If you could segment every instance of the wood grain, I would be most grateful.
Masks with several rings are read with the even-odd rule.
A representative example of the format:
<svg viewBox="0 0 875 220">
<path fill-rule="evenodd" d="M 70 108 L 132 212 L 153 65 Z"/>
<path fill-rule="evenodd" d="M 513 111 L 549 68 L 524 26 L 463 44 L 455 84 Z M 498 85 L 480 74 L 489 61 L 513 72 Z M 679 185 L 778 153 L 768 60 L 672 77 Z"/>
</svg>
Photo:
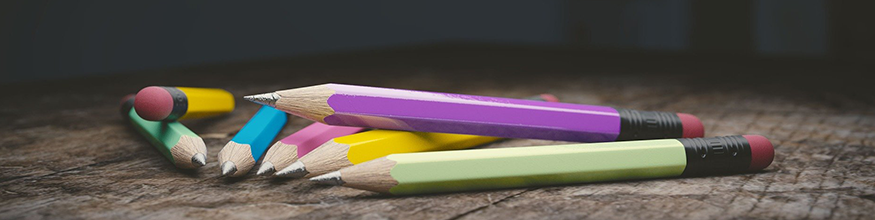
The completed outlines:
<svg viewBox="0 0 875 220">
<path fill-rule="evenodd" d="M 684 62 L 635 65 L 622 62 L 601 62 L 598 57 L 554 56 L 550 53 L 467 50 L 457 52 L 441 49 L 431 55 L 412 56 L 410 51 L 361 53 L 271 61 L 159 70 L 127 75 L 100 76 L 83 79 L 4 85 L 0 91 L 0 176 L 0 219 L 132 219 L 202 219 L 206 218 L 251 219 L 295 218 L 420 219 L 531 219 L 535 218 L 578 219 L 870 219 L 875 211 L 875 94 L 867 87 L 825 85 L 823 80 L 796 82 L 792 76 L 752 82 L 740 76 L 747 74 L 767 76 L 778 70 L 791 75 L 806 73 L 834 77 L 844 72 L 840 69 L 808 68 L 799 71 L 737 67 L 736 63 L 711 63 L 702 66 Z M 118 116 L 117 106 L 119 98 L 148 85 L 177 85 L 224 88 L 234 93 L 239 108 L 225 117 L 182 122 L 203 137 L 211 159 L 217 157 L 218 152 L 260 106 L 244 101 L 241 96 L 331 82 L 493 96 L 522 97 L 548 91 L 566 102 L 595 104 L 647 110 L 687 112 L 699 116 L 706 127 L 706 135 L 761 134 L 772 140 L 776 147 L 776 161 L 761 173 L 710 177 L 632 181 L 410 197 L 390 197 L 353 189 L 312 185 L 305 179 L 279 180 L 264 176 L 222 179 L 215 159 L 196 171 L 177 170 Z M 561 142 L 534 140 L 510 140 L 490 144 L 485 147 L 508 147 L 554 144 Z M 311 123 L 303 118 L 292 118 L 279 136 L 286 136 Z"/>
</svg>

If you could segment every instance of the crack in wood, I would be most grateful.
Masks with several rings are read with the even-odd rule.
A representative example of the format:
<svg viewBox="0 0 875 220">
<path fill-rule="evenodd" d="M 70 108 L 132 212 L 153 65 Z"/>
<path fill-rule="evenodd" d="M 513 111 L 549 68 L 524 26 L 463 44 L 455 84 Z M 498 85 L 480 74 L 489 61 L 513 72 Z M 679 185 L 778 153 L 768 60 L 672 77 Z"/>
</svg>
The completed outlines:
<svg viewBox="0 0 875 220">
<path fill-rule="evenodd" d="M 468 215 L 493 206 L 508 200 L 519 196 L 523 194 L 537 189 L 525 189 L 520 192 L 503 198 L 499 200 L 495 201 L 483 206 L 478 207 L 457 215 L 456 215 L 446 219 L 449 220 L 453 220 L 460 219 Z"/>
</svg>

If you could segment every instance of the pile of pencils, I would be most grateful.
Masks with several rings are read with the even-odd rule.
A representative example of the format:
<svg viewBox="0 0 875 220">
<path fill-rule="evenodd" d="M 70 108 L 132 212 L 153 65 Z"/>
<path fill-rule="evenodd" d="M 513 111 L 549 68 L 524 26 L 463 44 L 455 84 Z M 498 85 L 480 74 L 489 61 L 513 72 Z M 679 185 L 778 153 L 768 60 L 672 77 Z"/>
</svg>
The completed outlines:
<svg viewBox="0 0 875 220">
<path fill-rule="evenodd" d="M 422 194 L 556 185 L 618 180 L 728 174 L 758 171 L 768 167 L 774 158 L 774 149 L 769 140 L 759 135 L 741 135 L 704 138 L 704 127 L 699 118 L 690 114 L 634 110 L 592 105 L 562 103 L 552 95 L 544 94 L 522 99 L 503 98 L 335 84 L 325 84 L 246 96 L 245 99 L 263 106 L 222 149 L 218 155 L 222 175 L 232 177 L 244 176 L 260 163 L 257 175 L 271 174 L 284 178 L 308 177 L 315 183 L 342 186 L 396 195 Z M 231 112 L 235 105 L 233 95 L 223 89 L 149 86 L 123 99 L 121 114 L 168 159 L 179 168 L 192 169 L 205 165 L 207 152 L 203 139 L 176 120 L 209 117 Z M 541 139 L 586 143 L 489 149 L 470 149 L 505 138 Z M 288 114 L 308 119 L 314 123 L 272 144 L 288 119 Z"/>
</svg>

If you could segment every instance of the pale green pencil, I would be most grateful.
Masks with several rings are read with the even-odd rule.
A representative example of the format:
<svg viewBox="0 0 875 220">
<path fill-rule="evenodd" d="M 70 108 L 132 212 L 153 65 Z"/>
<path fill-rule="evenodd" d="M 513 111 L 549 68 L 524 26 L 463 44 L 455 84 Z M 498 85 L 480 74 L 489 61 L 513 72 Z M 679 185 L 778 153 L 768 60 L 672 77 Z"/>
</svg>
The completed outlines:
<svg viewBox="0 0 875 220">
<path fill-rule="evenodd" d="M 774 156 L 774 150 L 767 138 L 757 135 L 745 135 L 708 138 L 686 138 L 585 144 L 577 144 L 529 147 L 394 154 L 310 179 L 319 183 L 337 185 L 397 195 L 417 194 L 571 184 L 576 183 L 698 175 L 708 175 L 718 173 L 731 173 L 760 170 L 768 166 Z"/>
</svg>

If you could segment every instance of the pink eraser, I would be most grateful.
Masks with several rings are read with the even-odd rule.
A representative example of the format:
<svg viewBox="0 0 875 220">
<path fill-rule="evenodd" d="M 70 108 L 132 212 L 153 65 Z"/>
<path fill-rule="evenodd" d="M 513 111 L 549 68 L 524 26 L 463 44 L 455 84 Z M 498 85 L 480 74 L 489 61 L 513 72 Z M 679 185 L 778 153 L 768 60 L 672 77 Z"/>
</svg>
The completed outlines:
<svg viewBox="0 0 875 220">
<path fill-rule="evenodd" d="M 682 113 L 677 113 L 677 115 L 680 119 L 682 124 L 682 138 L 691 138 L 704 137 L 704 127 L 701 121 L 695 116 L 690 114 Z"/>
<path fill-rule="evenodd" d="M 168 117 L 173 109 L 173 99 L 170 93 L 163 88 L 155 86 L 150 86 L 142 89 L 136 94 L 136 98 L 134 102 L 134 108 L 138 115 L 144 119 L 152 121 L 161 121 Z"/>
<path fill-rule="evenodd" d="M 759 135 L 742 135 L 748 142 L 751 148 L 751 162 L 749 167 L 749 171 L 756 171 L 764 169 L 769 166 L 772 162 L 774 158 L 774 150 L 773 146 L 769 140 L 763 136 Z"/>
<path fill-rule="evenodd" d="M 540 94 L 540 97 L 546 101 L 549 102 L 559 102 L 559 99 L 555 96 L 551 94 L 546 94 Z"/>
<path fill-rule="evenodd" d="M 320 123 L 314 123 L 280 140 L 284 144 L 297 146 L 297 154 L 298 158 L 302 157 L 314 149 L 326 142 L 334 138 L 353 134 L 366 129 L 364 128 L 357 127 L 337 126 L 327 125 Z"/>
</svg>

